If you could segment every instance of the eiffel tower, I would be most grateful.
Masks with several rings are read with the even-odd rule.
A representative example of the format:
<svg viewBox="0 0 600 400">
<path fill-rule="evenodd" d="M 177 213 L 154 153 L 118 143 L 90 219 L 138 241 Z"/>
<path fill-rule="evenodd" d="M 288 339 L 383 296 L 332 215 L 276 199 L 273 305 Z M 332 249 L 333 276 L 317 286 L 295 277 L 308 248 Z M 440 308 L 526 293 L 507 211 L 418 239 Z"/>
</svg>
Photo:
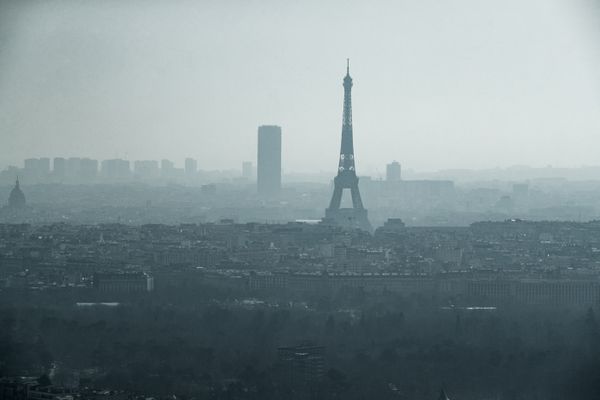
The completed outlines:
<svg viewBox="0 0 600 400">
<path fill-rule="evenodd" d="M 353 141 L 352 112 L 351 99 L 352 79 L 349 73 L 349 60 L 347 60 L 347 73 L 343 81 L 344 93 L 342 138 L 337 177 L 334 178 L 334 189 L 332 198 L 329 206 L 326 210 L 325 221 L 348 229 L 361 229 L 371 232 L 372 228 L 367 216 L 367 211 L 364 207 L 361 198 L 358 185 L 359 180 L 356 174 Z M 341 208 L 341 202 L 344 189 L 349 189 L 351 194 L 352 202 L 352 208 Z"/>
</svg>

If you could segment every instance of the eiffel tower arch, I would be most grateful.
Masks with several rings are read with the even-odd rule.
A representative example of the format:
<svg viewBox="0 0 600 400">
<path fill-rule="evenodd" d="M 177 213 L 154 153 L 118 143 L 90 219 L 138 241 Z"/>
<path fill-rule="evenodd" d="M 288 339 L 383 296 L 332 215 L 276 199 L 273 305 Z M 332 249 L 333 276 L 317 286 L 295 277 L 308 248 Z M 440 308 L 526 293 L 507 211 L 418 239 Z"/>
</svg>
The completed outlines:
<svg viewBox="0 0 600 400">
<path fill-rule="evenodd" d="M 337 175 L 334 179 L 334 191 L 329 206 L 326 210 L 325 217 L 326 222 L 346 228 L 351 229 L 361 229 L 371 232 L 372 228 L 367 215 L 367 211 L 364 207 L 361 198 L 358 184 L 359 180 L 356 174 L 353 140 L 352 113 L 351 99 L 352 79 L 349 74 L 349 61 L 347 67 L 347 73 L 343 80 L 344 94 L 342 134 L 341 148 L 340 152 Z M 345 189 L 349 189 L 352 200 L 352 208 L 341 208 L 342 193 Z"/>
</svg>

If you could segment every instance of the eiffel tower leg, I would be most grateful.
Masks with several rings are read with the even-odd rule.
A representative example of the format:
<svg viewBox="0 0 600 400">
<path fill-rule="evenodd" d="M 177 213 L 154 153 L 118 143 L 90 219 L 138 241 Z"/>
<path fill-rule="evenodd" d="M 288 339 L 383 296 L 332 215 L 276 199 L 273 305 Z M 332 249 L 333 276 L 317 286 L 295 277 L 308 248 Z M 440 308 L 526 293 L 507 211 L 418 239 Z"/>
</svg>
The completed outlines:
<svg viewBox="0 0 600 400">
<path fill-rule="evenodd" d="M 350 188 L 351 190 L 351 194 L 353 206 L 354 209 L 363 209 L 363 205 L 357 183 Z"/>
<path fill-rule="evenodd" d="M 333 195 L 329 206 L 330 209 L 339 209 L 341 205 L 342 193 L 343 189 L 341 185 L 335 184 L 334 189 Z"/>
</svg>

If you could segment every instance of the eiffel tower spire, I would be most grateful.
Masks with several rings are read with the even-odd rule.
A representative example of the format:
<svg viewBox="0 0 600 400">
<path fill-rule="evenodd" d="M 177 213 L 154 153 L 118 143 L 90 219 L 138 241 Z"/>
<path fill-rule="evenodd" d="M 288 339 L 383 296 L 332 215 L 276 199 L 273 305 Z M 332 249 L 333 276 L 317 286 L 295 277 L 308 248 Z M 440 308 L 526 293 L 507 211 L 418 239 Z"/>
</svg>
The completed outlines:
<svg viewBox="0 0 600 400">
<path fill-rule="evenodd" d="M 369 231 L 372 229 L 367 217 L 367 211 L 363 205 L 358 186 L 358 178 L 356 174 L 353 140 L 352 114 L 351 93 L 353 82 L 349 72 L 349 58 L 347 61 L 347 73 L 343 80 L 344 94 L 343 111 L 342 132 L 342 136 L 337 176 L 334 179 L 334 190 L 329 207 L 326 211 L 326 220 L 338 225 L 349 228 L 358 228 Z M 349 189 L 352 197 L 352 208 L 340 208 L 343 191 L 345 189 Z"/>
</svg>

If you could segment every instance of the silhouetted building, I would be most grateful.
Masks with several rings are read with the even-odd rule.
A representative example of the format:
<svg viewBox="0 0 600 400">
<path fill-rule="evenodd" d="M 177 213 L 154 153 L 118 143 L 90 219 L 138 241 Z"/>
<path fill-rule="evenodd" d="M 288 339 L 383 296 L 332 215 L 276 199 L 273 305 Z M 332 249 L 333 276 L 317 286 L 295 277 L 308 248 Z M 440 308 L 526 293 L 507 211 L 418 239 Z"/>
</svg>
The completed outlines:
<svg viewBox="0 0 600 400">
<path fill-rule="evenodd" d="M 266 196 L 279 194 L 281 187 L 281 128 L 278 126 L 260 126 L 258 129 L 258 144 L 257 167 L 257 185 L 258 193 Z"/>
<path fill-rule="evenodd" d="M 17 178 L 14 188 L 11 191 L 9 196 L 8 205 L 11 209 L 20 209 L 25 207 L 26 203 L 25 195 L 24 194 L 20 187 L 19 179 Z"/>
<path fill-rule="evenodd" d="M 391 162 L 393 163 L 387 164 L 386 169 L 386 181 L 394 182 L 402 180 L 401 179 L 401 164 L 396 161 Z"/>
<path fill-rule="evenodd" d="M 334 192 L 329 206 L 326 210 L 325 221 L 346 228 L 357 228 L 368 231 L 372 229 L 367 216 L 367 211 L 363 206 L 358 185 L 359 180 L 356 174 L 353 141 L 352 113 L 351 98 L 352 79 L 349 74 L 349 63 L 347 69 L 347 74 L 343 80 L 344 94 L 342 137 L 337 176 L 334 179 Z M 342 196 L 344 189 L 349 189 L 352 197 L 352 208 L 341 208 Z"/>
<path fill-rule="evenodd" d="M 198 165 L 197 160 L 190 158 L 186 158 L 185 161 L 185 174 L 188 176 L 192 176 L 196 174 L 197 173 Z"/>
</svg>

